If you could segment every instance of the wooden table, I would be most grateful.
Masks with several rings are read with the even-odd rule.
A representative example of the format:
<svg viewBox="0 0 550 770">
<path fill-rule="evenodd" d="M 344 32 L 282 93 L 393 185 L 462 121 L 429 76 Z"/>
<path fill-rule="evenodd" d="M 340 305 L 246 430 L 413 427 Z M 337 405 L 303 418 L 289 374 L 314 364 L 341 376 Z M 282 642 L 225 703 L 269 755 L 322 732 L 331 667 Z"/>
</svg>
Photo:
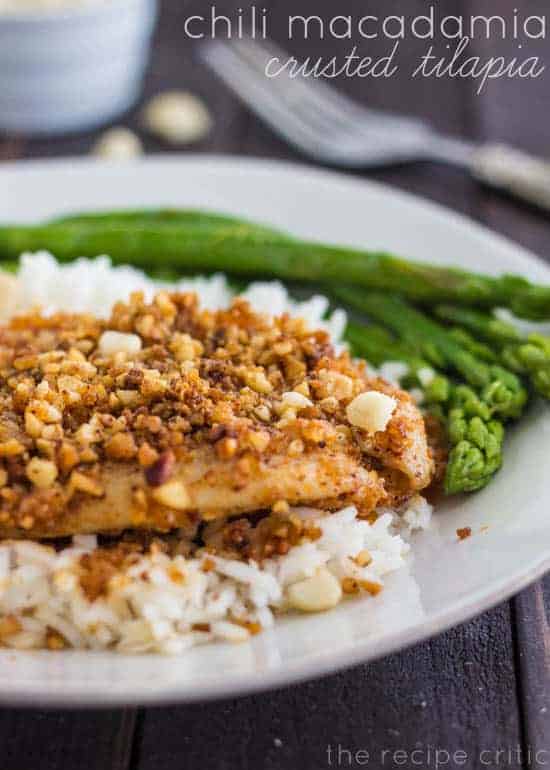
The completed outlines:
<svg viewBox="0 0 550 770">
<path fill-rule="evenodd" d="M 282 691 L 210 704 L 158 709 L 130 709 L 76 713 L 0 710 L 0 767 L 4 770 L 109 770 L 182 770 L 186 768 L 300 768 L 311 770 L 338 765 L 337 748 L 369 751 L 369 767 L 436 767 L 435 748 L 440 748 L 439 767 L 544 767 L 550 764 L 550 580 L 545 580 L 480 617 L 427 642 L 374 663 Z M 442 130 L 481 140 L 507 140 L 539 154 L 547 153 L 550 128 L 550 92 L 547 74 L 536 81 L 496 80 L 477 96 L 474 82 L 459 79 L 411 80 L 407 73 L 426 44 L 408 40 L 400 44 L 401 73 L 390 80 L 343 80 L 338 84 L 361 101 L 428 117 Z M 294 159 L 298 157 L 252 116 L 193 58 L 193 45 L 183 37 L 182 25 L 185 15 L 204 12 L 208 4 L 197 0 L 184 6 L 176 0 L 164 0 L 154 56 L 146 86 L 146 95 L 168 88 L 188 88 L 204 96 L 215 116 L 215 127 L 209 139 L 194 150 Z M 462 171 L 440 166 L 418 165 L 364 174 L 430 198 L 479 220 L 544 256 L 548 254 L 550 218 L 479 187 Z M 366 12 L 421 14 L 427 6 L 422 0 L 404 0 L 389 7 L 380 0 L 364 8 L 349 0 L 323 0 L 281 0 L 270 10 L 271 34 L 283 40 L 288 13 L 329 15 Z M 14 136 L 0 138 L 0 159 L 87 154 L 97 134 L 51 140 L 28 140 Z M 517 42 L 479 39 L 472 46 L 477 55 L 541 55 L 550 64 L 547 42 L 532 42 L 519 51 Z M 512 15 L 517 0 L 447 0 L 444 12 Z M 351 49 L 350 41 L 307 41 L 298 52 L 325 56 Z M 340 754 L 340 767 L 365 767 L 365 755 Z M 388 41 L 358 42 L 364 51 L 382 55 Z M 547 9 L 544 0 L 529 0 L 529 12 L 543 14 Z M 162 152 L 168 148 L 152 138 L 145 139 L 148 152 Z M 137 128 L 137 109 L 122 121 Z M 441 39 L 434 44 L 441 56 L 449 53 Z M 227 11 L 231 3 L 218 2 L 219 10 Z M 334 747 L 330 764 L 326 745 Z M 447 762 L 445 752 L 458 752 Z"/>
</svg>

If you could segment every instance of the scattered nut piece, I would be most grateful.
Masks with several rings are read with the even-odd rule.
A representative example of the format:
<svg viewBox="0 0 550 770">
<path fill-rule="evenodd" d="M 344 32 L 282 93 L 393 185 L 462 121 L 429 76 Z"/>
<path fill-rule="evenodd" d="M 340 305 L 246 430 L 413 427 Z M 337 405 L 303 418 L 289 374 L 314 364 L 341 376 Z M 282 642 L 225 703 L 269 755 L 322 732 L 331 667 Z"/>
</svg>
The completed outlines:
<svg viewBox="0 0 550 770">
<path fill-rule="evenodd" d="M 157 451 L 150 446 L 146 441 L 139 447 L 138 456 L 138 460 L 139 464 L 143 467 L 148 468 L 154 464 L 159 459 L 159 455 Z"/>
<path fill-rule="evenodd" d="M 34 457 L 28 462 L 25 470 L 27 478 L 37 487 L 41 489 L 46 489 L 51 487 L 57 478 L 58 472 L 56 465 L 52 461 Z"/>
<path fill-rule="evenodd" d="M 138 405 L 140 401 L 140 395 L 137 391 L 133 390 L 120 389 L 116 391 L 116 396 L 124 408 L 125 407 L 131 408 Z"/>
<path fill-rule="evenodd" d="M 212 125 L 210 114 L 204 102 L 191 93 L 182 91 L 169 91 L 157 95 L 145 107 L 142 117 L 144 126 L 150 131 L 166 141 L 175 144 L 185 144 L 202 140 L 209 132 Z"/>
<path fill-rule="evenodd" d="M 128 129 L 123 127 L 114 127 L 103 133 L 94 145 L 92 149 L 92 154 L 103 159 L 116 160 L 130 160 L 143 154 L 143 146 L 138 136 Z"/>
<path fill-rule="evenodd" d="M 73 469 L 79 462 L 79 454 L 71 444 L 63 443 L 59 451 L 59 455 L 58 459 L 59 463 L 59 467 L 62 473 L 67 473 Z"/>
<path fill-rule="evenodd" d="M 105 451 L 110 458 L 118 460 L 130 460 L 136 456 L 138 450 L 133 436 L 130 433 L 122 432 L 113 435 L 105 444 Z"/>
<path fill-rule="evenodd" d="M 26 432 L 30 437 L 35 438 L 39 438 L 42 434 L 44 427 L 44 423 L 40 420 L 30 411 L 26 409 L 25 416 L 25 428 Z"/>
<path fill-rule="evenodd" d="M 247 385 L 253 390 L 262 394 L 267 394 L 272 393 L 273 387 L 262 370 L 258 369 L 259 370 L 248 370 L 244 372 L 244 379 Z"/>
<path fill-rule="evenodd" d="M 68 646 L 63 636 L 54 630 L 50 629 L 47 633 L 46 638 L 46 644 L 49 650 L 56 651 L 64 649 Z"/>
<path fill-rule="evenodd" d="M 194 340 L 189 334 L 176 333 L 173 337 L 170 344 L 170 349 L 174 354 L 175 358 L 180 362 L 190 361 L 195 359 L 202 354 L 204 349 L 202 344 L 198 340 Z"/>
<path fill-rule="evenodd" d="M 292 457 L 296 457 L 300 455 L 304 452 L 304 443 L 299 439 L 295 439 L 290 442 L 288 449 L 288 454 Z"/>
<path fill-rule="evenodd" d="M 100 442 L 102 435 L 101 428 L 91 422 L 83 423 L 76 432 L 75 437 L 78 443 L 84 445 Z"/>
<path fill-rule="evenodd" d="M 186 488 L 183 482 L 178 480 L 173 480 L 155 488 L 152 494 L 155 501 L 167 507 L 179 510 L 185 510 L 189 508 L 191 504 L 190 498 Z"/>
<path fill-rule="evenodd" d="M 372 556 L 368 550 L 362 550 L 355 556 L 354 560 L 359 567 L 364 567 L 369 565 L 372 561 Z"/>
<path fill-rule="evenodd" d="M 223 460 L 228 460 L 232 458 L 236 454 L 238 447 L 238 443 L 237 439 L 231 437 L 227 437 L 220 440 L 216 443 L 216 452 L 219 458 Z"/>
<path fill-rule="evenodd" d="M 333 396 L 330 396 L 323 399 L 320 403 L 320 407 L 326 412 L 330 414 L 336 413 L 339 407 L 339 402 L 337 398 Z"/>
<path fill-rule="evenodd" d="M 342 597 L 342 588 L 338 580 L 325 568 L 321 568 L 314 576 L 293 584 L 289 588 L 287 594 L 288 602 L 291 607 L 306 612 L 318 612 L 330 609 L 337 605 Z"/>
<path fill-rule="evenodd" d="M 138 335 L 113 331 L 105 331 L 99 339 L 98 347 L 101 354 L 109 356 L 121 352 L 131 355 L 139 353 L 142 348 L 142 341 Z"/>
<path fill-rule="evenodd" d="M 268 406 L 264 405 L 260 405 L 254 409 L 254 413 L 257 418 L 265 422 L 269 422 L 271 418 L 271 412 Z"/>
<path fill-rule="evenodd" d="M 62 413 L 55 406 L 44 400 L 38 400 L 31 402 L 29 409 L 34 413 L 36 417 L 44 423 L 51 424 L 60 423 L 62 420 Z M 38 392 L 40 386 L 38 386 L 37 391 Z"/>
<path fill-rule="evenodd" d="M 265 431 L 251 431 L 248 435 L 248 441 L 257 452 L 264 452 L 267 448 L 270 442 L 270 435 Z"/>
<path fill-rule="evenodd" d="M 22 629 L 21 623 L 15 615 L 11 614 L 5 616 L 0 619 L 0 639 L 19 633 Z"/>
<path fill-rule="evenodd" d="M 289 409 L 294 409 L 298 411 L 313 406 L 313 404 L 310 399 L 298 392 L 292 391 L 283 393 L 282 398 L 282 406 L 284 410 Z"/>
<path fill-rule="evenodd" d="M 320 379 L 324 386 L 326 397 L 331 396 L 337 399 L 338 401 L 350 398 L 353 394 L 353 382 L 351 378 L 339 372 L 324 369 L 319 374 Z"/>
<path fill-rule="evenodd" d="M 272 509 L 273 513 L 280 515 L 283 514 L 285 515 L 289 513 L 290 507 L 286 500 L 278 500 L 273 504 Z"/>
<path fill-rule="evenodd" d="M 299 393 L 307 397 L 311 396 L 310 395 L 310 390 L 308 382 L 305 379 L 303 382 L 298 385 L 294 388 L 294 392 Z"/>
<path fill-rule="evenodd" d="M 370 391 L 358 395 L 348 406 L 346 410 L 346 414 L 350 424 L 363 430 L 370 434 L 385 430 L 397 405 L 396 399 L 376 391 Z"/>
<path fill-rule="evenodd" d="M 74 490 L 96 497 L 102 497 L 104 493 L 104 488 L 99 482 L 77 471 L 72 471 L 70 479 L 70 484 Z"/>
<path fill-rule="evenodd" d="M 16 456 L 24 453 L 25 448 L 20 442 L 15 439 L 10 439 L 0 444 L 0 457 L 7 457 Z"/>
<path fill-rule="evenodd" d="M 351 577 L 345 577 L 342 581 L 342 589 L 345 594 L 350 595 L 359 593 L 360 589 L 359 585 L 357 580 Z"/>
</svg>

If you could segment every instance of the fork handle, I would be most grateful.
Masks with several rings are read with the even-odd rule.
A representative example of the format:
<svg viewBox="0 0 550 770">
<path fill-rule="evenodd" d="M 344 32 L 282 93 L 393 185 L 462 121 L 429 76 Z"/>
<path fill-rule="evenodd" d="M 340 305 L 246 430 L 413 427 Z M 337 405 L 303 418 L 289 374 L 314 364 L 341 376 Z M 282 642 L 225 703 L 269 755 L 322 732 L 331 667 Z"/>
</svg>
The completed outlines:
<svg viewBox="0 0 550 770">
<path fill-rule="evenodd" d="M 530 155 L 510 146 L 502 144 L 488 144 L 475 150 L 471 162 L 471 168 L 474 175 L 480 181 L 548 211 L 550 211 L 550 162 Z"/>
</svg>

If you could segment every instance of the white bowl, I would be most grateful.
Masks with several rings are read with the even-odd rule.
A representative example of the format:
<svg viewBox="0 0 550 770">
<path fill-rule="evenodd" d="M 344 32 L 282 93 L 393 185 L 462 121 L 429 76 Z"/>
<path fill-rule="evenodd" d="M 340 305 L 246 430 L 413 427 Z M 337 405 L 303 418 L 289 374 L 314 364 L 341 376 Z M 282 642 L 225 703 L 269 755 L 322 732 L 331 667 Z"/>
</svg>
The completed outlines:
<svg viewBox="0 0 550 770">
<path fill-rule="evenodd" d="M 84 7 L 36 13 L 7 14 L 0 17 L 0 130 L 37 134 L 55 134 L 92 128 L 110 120 L 130 107 L 139 95 L 143 75 L 147 64 L 151 37 L 157 10 L 157 0 L 99 0 Z"/>
</svg>

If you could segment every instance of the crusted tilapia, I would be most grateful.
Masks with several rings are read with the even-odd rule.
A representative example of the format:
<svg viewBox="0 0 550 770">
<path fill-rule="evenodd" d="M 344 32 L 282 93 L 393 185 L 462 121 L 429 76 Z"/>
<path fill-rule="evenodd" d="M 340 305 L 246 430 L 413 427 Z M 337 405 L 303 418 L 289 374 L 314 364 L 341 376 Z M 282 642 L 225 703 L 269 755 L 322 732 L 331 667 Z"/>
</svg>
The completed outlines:
<svg viewBox="0 0 550 770">
<path fill-rule="evenodd" d="M 421 414 L 407 394 L 367 375 L 364 364 L 352 362 L 347 353 L 336 355 L 325 332 L 310 329 L 304 321 L 285 316 L 273 319 L 252 312 L 247 303 L 237 299 L 228 311 L 201 311 L 193 294 L 160 294 L 148 305 L 140 294 L 116 306 L 109 320 L 61 314 L 48 318 L 36 314 L 18 318 L 0 329 L 0 536 L 50 537 L 87 532 L 111 532 L 133 527 L 165 531 L 179 527 L 192 533 L 200 521 L 246 514 L 284 504 L 309 504 L 329 510 L 353 502 L 366 517 L 380 504 L 398 503 L 429 484 L 434 469 Z M 388 416 L 377 426 L 380 415 L 367 414 L 360 397 L 369 392 L 378 393 Z"/>
</svg>

